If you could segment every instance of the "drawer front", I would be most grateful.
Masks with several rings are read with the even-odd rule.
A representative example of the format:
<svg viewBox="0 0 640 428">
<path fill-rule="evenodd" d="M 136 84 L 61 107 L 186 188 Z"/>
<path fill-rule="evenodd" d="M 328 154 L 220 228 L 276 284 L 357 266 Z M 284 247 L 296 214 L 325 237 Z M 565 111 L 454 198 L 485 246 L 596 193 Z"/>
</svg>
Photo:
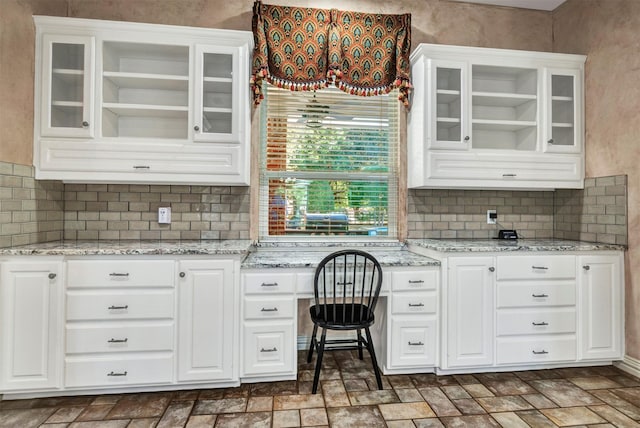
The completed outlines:
<svg viewBox="0 0 640 428">
<path fill-rule="evenodd" d="M 532 283 L 498 283 L 497 288 L 497 302 L 498 308 L 552 306 L 567 306 L 576 304 L 576 285 L 575 281 L 570 280 L 566 281 L 543 281 Z"/>
<path fill-rule="evenodd" d="M 172 318 L 174 313 L 174 295 L 173 290 L 158 290 L 149 292 L 139 291 L 130 292 L 120 291 L 107 291 L 95 293 L 90 293 L 67 291 L 67 321 L 90 320 L 148 319 L 165 318 Z"/>
<path fill-rule="evenodd" d="M 128 325 L 110 325 L 82 326 L 68 325 L 66 329 L 66 354 L 89 353 L 112 353 L 146 351 L 173 351 L 173 325 L 169 323 L 157 325 L 142 324 Z"/>
<path fill-rule="evenodd" d="M 575 336 L 564 336 L 562 337 L 550 337 L 506 338 L 498 338 L 496 346 L 497 352 L 496 364 L 544 363 L 546 362 L 573 361 L 576 359 L 576 340 Z"/>
<path fill-rule="evenodd" d="M 243 278 L 245 289 L 245 293 L 250 294 L 290 293 L 295 292 L 295 274 L 291 273 L 244 273 Z"/>
<path fill-rule="evenodd" d="M 287 318 L 293 318 L 295 311 L 295 301 L 293 297 L 268 297 L 246 297 L 244 301 L 244 313 L 245 319 L 264 319 Z"/>
<path fill-rule="evenodd" d="M 501 256 L 497 257 L 497 280 L 514 279 L 572 279 L 576 278 L 576 260 L 575 256 L 567 255 L 528 255 L 524 256 Z"/>
<path fill-rule="evenodd" d="M 575 333 L 576 329 L 576 313 L 574 308 L 567 308 L 563 309 L 527 309 L 502 311 L 498 311 L 497 320 L 497 336 L 503 336 L 511 335 L 532 334 L 567 333 Z"/>
<path fill-rule="evenodd" d="M 245 323 L 243 345 L 243 372 L 244 376 L 259 375 L 273 375 L 287 373 L 295 373 L 295 356 L 293 330 L 293 322 L 285 322 L 281 323 Z"/>
<path fill-rule="evenodd" d="M 437 313 L 437 296 L 435 292 L 422 292 L 420 293 L 394 293 L 392 299 L 392 314 L 433 314 Z"/>
<path fill-rule="evenodd" d="M 392 272 L 392 289 L 395 291 L 410 290 L 435 290 L 438 288 L 439 274 L 438 270 L 426 270 L 422 271 L 398 271 Z"/>
<path fill-rule="evenodd" d="M 136 358 L 126 357 L 92 358 L 88 359 L 71 357 L 66 359 L 65 370 L 65 387 L 100 387 L 111 386 L 116 387 L 126 385 L 149 384 L 165 384 L 173 381 L 173 356 L 169 354 L 155 357 Z"/>
<path fill-rule="evenodd" d="M 391 365 L 393 368 L 398 367 L 415 367 L 434 366 L 437 352 L 436 345 L 436 332 L 437 324 L 435 318 L 413 317 L 393 317 L 391 323 L 392 332 L 390 354 L 391 352 Z"/>
<path fill-rule="evenodd" d="M 67 262 L 67 288 L 84 287 L 174 287 L 174 261 L 165 260 L 86 260 L 72 260 Z"/>
</svg>

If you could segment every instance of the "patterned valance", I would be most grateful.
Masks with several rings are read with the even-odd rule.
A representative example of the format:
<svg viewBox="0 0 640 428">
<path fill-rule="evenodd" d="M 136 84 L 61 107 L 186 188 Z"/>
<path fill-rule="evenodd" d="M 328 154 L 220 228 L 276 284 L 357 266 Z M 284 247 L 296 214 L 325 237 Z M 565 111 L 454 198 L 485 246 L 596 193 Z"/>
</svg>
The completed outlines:
<svg viewBox="0 0 640 428">
<path fill-rule="evenodd" d="M 332 83 L 345 92 L 355 95 L 365 96 L 378 95 L 399 88 L 399 99 L 408 107 L 408 95 L 411 88 L 409 56 L 410 48 L 410 14 L 396 15 L 374 14 L 325 9 L 277 6 L 264 4 L 259 0 L 254 3 L 253 28 L 255 43 L 251 83 L 256 105 L 263 99 L 262 88 L 263 79 L 279 87 L 300 91 L 311 91 L 325 87 Z"/>
</svg>

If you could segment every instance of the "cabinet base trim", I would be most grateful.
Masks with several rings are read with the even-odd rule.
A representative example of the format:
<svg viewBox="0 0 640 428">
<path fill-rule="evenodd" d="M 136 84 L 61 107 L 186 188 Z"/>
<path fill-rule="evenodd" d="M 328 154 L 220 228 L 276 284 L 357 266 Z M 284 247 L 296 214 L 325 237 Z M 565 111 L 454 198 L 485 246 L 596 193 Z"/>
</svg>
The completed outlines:
<svg viewBox="0 0 640 428">
<path fill-rule="evenodd" d="M 640 360 L 632 357 L 628 355 L 625 355 L 622 361 L 614 362 L 614 366 L 627 373 L 640 378 Z"/>
<path fill-rule="evenodd" d="M 438 375 L 465 374 L 496 372 L 529 371 L 546 369 L 565 368 L 580 367 L 603 366 L 615 364 L 612 360 L 595 360 L 597 361 L 571 362 L 561 363 L 539 364 L 520 365 L 498 366 L 469 367 L 465 368 L 458 368 L 444 369 L 436 368 L 435 373 Z"/>
</svg>

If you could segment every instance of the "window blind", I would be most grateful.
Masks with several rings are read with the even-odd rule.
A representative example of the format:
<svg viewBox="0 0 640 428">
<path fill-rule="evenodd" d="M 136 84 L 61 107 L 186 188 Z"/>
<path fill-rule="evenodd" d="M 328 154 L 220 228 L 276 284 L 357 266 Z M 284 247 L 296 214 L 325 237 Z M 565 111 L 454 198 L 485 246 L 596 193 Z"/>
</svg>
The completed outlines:
<svg viewBox="0 0 640 428">
<path fill-rule="evenodd" d="M 335 88 L 328 88 L 311 92 L 294 92 L 265 84 L 262 111 L 260 182 L 260 237 L 337 235 L 348 236 L 396 236 L 398 179 L 397 156 L 399 139 L 397 91 L 373 97 L 354 97 Z"/>
</svg>

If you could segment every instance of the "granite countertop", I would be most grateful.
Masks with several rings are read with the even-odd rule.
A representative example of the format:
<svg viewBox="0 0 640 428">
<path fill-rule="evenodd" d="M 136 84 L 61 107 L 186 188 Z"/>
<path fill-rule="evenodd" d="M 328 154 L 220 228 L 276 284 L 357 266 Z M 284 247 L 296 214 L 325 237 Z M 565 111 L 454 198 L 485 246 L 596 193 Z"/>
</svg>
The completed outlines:
<svg viewBox="0 0 640 428">
<path fill-rule="evenodd" d="M 544 239 L 526 239 L 508 240 L 486 239 L 411 239 L 406 242 L 409 247 L 422 248 L 440 252 L 501 252 L 524 251 L 587 251 L 610 250 L 624 250 L 627 248 L 623 245 L 566 240 Z"/>
<path fill-rule="evenodd" d="M 250 249 L 252 244 L 251 240 L 194 240 L 170 241 L 172 240 L 146 241 L 127 240 L 117 241 L 102 240 L 80 241 L 59 241 L 6 248 L 0 248 L 0 256 L 43 255 L 83 256 L 88 255 L 245 255 Z"/>
</svg>

